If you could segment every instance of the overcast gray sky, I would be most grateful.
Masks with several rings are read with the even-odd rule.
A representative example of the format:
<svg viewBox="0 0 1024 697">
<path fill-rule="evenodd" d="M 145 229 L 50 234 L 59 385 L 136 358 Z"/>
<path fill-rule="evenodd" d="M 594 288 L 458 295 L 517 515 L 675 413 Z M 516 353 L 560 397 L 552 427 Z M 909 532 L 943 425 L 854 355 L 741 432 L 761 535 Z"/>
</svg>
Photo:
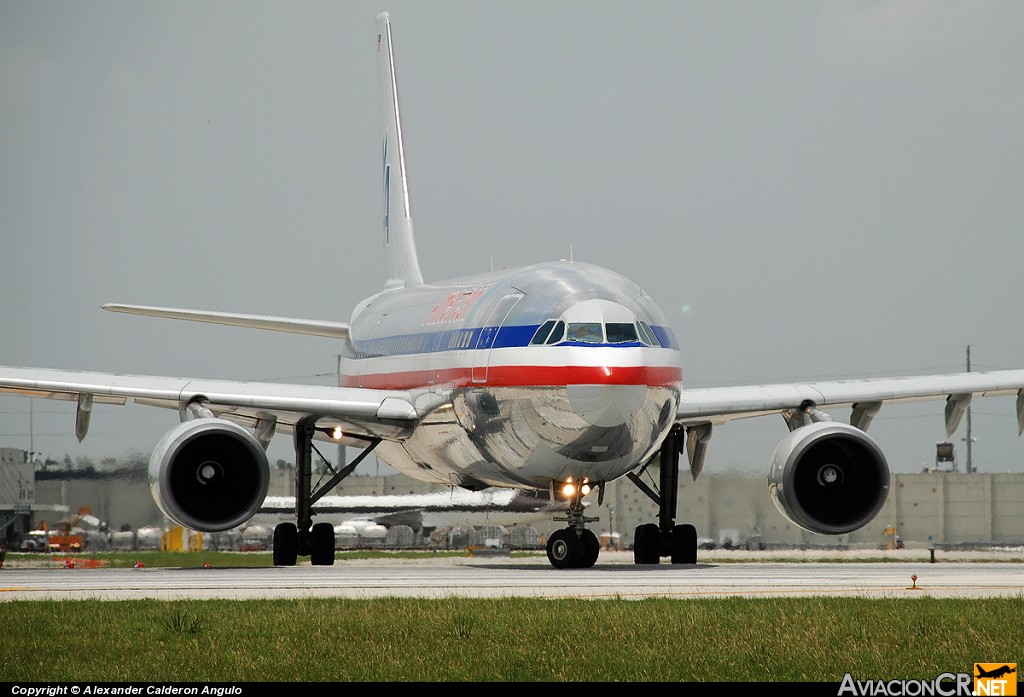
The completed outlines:
<svg viewBox="0 0 1024 697">
<path fill-rule="evenodd" d="M 1019 307 L 1024 238 L 1024 4 L 1013 0 L 961 2 L 315 2 L 0 2 L 0 364 L 332 384 L 340 346 L 322 339 L 112 314 L 98 308 L 109 301 L 346 320 L 353 305 L 382 286 L 374 16 L 391 11 L 412 199 L 422 267 L 427 280 L 569 256 L 615 269 L 639 281 L 666 311 L 682 345 L 685 385 L 696 386 L 959 371 L 970 343 L 974 369 L 1024 368 L 1024 330 Z M 68 404 L 4 397 L 0 402 L 0 446 L 97 458 L 150 450 L 177 414 L 140 407 L 96 407 L 90 437 L 78 445 Z M 944 439 L 941 402 L 884 409 L 871 428 L 898 473 L 933 463 L 936 442 Z M 1012 398 L 974 403 L 974 464 L 982 471 L 1023 471 L 1024 441 L 1017 437 Z M 722 426 L 713 436 L 707 469 L 738 467 L 765 474 L 773 448 L 786 432 L 781 417 Z M 272 446 L 272 457 L 292 458 L 285 435 Z"/>
</svg>

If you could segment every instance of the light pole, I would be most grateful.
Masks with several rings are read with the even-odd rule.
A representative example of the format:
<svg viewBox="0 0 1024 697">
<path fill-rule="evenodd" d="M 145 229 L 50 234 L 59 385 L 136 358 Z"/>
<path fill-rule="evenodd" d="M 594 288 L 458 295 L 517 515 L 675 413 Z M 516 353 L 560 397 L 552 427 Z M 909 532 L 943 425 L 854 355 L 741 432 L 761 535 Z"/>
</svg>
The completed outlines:
<svg viewBox="0 0 1024 697">
<path fill-rule="evenodd" d="M 971 474 L 974 470 L 972 460 L 972 446 L 973 442 L 971 408 L 968 404 L 966 415 L 966 472 Z M 966 368 L 967 372 L 971 372 L 971 366 L 970 345 L 967 345 L 966 356 Z"/>
</svg>

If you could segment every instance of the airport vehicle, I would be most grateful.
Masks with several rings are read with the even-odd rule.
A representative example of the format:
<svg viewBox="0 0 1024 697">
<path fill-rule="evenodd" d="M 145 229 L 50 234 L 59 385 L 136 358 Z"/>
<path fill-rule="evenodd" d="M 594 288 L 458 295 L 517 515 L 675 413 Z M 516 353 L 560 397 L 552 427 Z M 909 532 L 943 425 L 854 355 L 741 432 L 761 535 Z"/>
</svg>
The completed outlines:
<svg viewBox="0 0 1024 697">
<path fill-rule="evenodd" d="M 97 545 L 90 545 L 90 537 L 89 530 L 95 530 L 100 527 L 101 521 L 93 515 L 91 509 L 87 507 L 79 508 L 77 513 L 61 521 L 51 527 L 43 520 L 42 527 L 42 533 L 47 542 L 47 546 L 50 551 L 63 552 L 81 552 Z"/>
<path fill-rule="evenodd" d="M 419 479 L 475 491 L 497 487 L 547 491 L 566 502 L 565 527 L 548 537 L 547 556 L 556 568 L 588 568 L 597 561 L 600 547 L 584 498 L 594 492 L 599 508 L 606 483 L 627 476 L 660 506 L 659 520 L 637 527 L 632 544 L 636 563 L 694 564 L 699 543 L 694 525 L 675 521 L 680 456 L 685 451 L 691 477 L 700 475 L 713 429 L 733 419 L 780 414 L 791 430 L 777 446 L 768 472 L 769 492 L 787 518 L 813 532 L 838 536 L 868 525 L 885 502 L 890 479 L 886 457 L 866 429 L 885 402 L 946 399 L 945 428 L 952 434 L 974 396 L 1017 394 L 1018 425 L 1024 424 L 1024 370 L 683 390 L 679 348 L 665 315 L 637 284 L 610 270 L 572 261 L 557 261 L 428 283 L 421 272 L 411 216 L 389 15 L 381 13 L 376 22 L 381 122 L 380 161 L 374 164 L 382 180 L 382 243 L 388 271 L 380 290 L 355 307 L 347 322 L 118 304 L 104 306 L 109 311 L 331 337 L 342 343 L 341 387 L 125 375 L 32 368 L 0 367 L 0 389 L 22 395 L 77 401 L 76 435 L 85 437 L 94 404 L 134 402 L 178 411 L 181 420 L 160 440 L 149 462 L 153 496 L 168 518 L 183 527 L 206 532 L 226 531 L 247 522 L 263 505 L 270 477 L 266 449 L 275 433 L 292 433 L 296 464 L 295 520 L 276 525 L 273 543 L 275 564 L 291 567 L 303 555 L 318 565 L 334 563 L 334 532 L 330 523 L 313 523 L 314 506 L 371 452 L 394 468 Z M 364 451 L 314 490 L 311 473 L 313 442 L 330 439 Z M 826 410 L 850 407 L 850 423 L 833 420 Z M 658 470 L 657 489 L 640 476 Z"/>
</svg>

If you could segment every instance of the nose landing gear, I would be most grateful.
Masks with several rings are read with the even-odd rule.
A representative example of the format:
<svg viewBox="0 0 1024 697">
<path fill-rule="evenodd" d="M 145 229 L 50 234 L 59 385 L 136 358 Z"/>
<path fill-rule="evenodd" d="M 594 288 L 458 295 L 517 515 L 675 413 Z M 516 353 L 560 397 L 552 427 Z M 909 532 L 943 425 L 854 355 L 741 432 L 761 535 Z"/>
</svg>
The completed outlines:
<svg viewBox="0 0 1024 697">
<path fill-rule="evenodd" d="M 566 527 L 557 531 L 550 536 L 547 545 L 547 555 L 550 562 L 555 568 L 590 568 L 596 563 L 600 550 L 600 545 L 596 535 L 590 529 Z"/>
<path fill-rule="evenodd" d="M 597 517 L 585 517 L 582 499 L 589 488 L 574 487 L 569 503 L 568 517 L 554 519 L 568 521 L 568 526 L 553 533 L 547 543 L 547 557 L 554 568 L 590 568 L 596 563 L 600 552 L 600 544 L 595 533 L 585 527 L 587 523 L 599 521 Z"/>
</svg>

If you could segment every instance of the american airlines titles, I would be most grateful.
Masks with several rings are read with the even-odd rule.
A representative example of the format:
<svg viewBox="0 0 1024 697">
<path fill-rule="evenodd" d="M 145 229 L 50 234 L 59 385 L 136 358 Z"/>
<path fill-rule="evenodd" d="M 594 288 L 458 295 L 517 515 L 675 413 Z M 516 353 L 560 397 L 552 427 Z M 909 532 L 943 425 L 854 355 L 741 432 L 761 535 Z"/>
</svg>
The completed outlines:
<svg viewBox="0 0 1024 697">
<path fill-rule="evenodd" d="M 451 293 L 442 301 L 435 305 L 423 322 L 424 325 L 429 325 L 456 321 L 464 318 L 470 309 L 483 294 L 485 290 L 475 290 L 473 291 L 458 291 Z"/>
</svg>

